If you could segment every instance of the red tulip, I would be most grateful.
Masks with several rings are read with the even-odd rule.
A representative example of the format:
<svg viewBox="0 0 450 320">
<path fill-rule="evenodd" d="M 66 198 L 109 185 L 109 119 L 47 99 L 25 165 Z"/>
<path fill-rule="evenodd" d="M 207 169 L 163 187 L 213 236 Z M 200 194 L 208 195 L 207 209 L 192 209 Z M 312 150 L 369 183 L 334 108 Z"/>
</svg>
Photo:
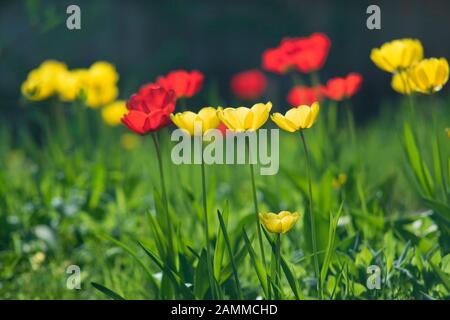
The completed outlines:
<svg viewBox="0 0 450 320">
<path fill-rule="evenodd" d="M 262 59 L 262 66 L 265 70 L 279 74 L 283 74 L 289 70 L 293 65 L 292 60 L 286 52 L 278 47 L 276 48 L 267 49 L 267 50 L 263 52 Z"/>
<path fill-rule="evenodd" d="M 230 86 L 232 91 L 235 96 L 241 99 L 246 100 L 252 100 L 260 98 L 264 92 L 267 86 L 267 80 L 265 75 L 261 71 L 257 70 L 249 70 L 238 73 L 231 78 Z"/>
<path fill-rule="evenodd" d="M 291 89 L 288 94 L 287 99 L 288 102 L 291 106 L 296 107 L 302 105 L 310 105 L 317 101 L 321 101 L 323 96 L 322 96 L 320 87 L 314 87 L 296 86 Z"/>
<path fill-rule="evenodd" d="M 279 46 L 275 48 L 266 50 L 263 54 L 263 68 L 266 70 L 277 73 L 282 74 L 290 69 L 294 68 L 301 72 L 306 73 L 318 70 L 324 65 L 331 45 L 329 38 L 324 33 L 314 33 L 308 37 L 286 38 L 282 40 Z"/>
<path fill-rule="evenodd" d="M 322 87 L 321 91 L 329 98 L 335 101 L 340 101 L 347 98 L 351 97 L 358 92 L 362 84 L 363 78 L 359 73 L 351 73 L 345 77 L 337 77 L 329 80 L 326 86 Z"/>
<path fill-rule="evenodd" d="M 136 133 L 143 135 L 149 132 L 158 130 L 170 124 L 170 114 L 175 110 L 176 96 L 175 91 L 171 90 L 167 90 L 153 83 L 144 86 L 135 94 L 133 94 L 127 103 L 128 112 L 122 119 L 122 121 L 128 128 Z"/>
<path fill-rule="evenodd" d="M 204 77 L 203 73 L 196 70 L 189 72 L 185 70 L 177 70 L 171 72 L 165 76 L 160 76 L 157 80 L 157 84 L 163 87 L 167 90 L 175 90 L 177 98 L 190 98 L 201 90 L 203 83 Z"/>
<path fill-rule="evenodd" d="M 295 65 L 298 71 L 305 73 L 309 73 L 313 71 L 316 71 L 322 68 L 327 58 L 331 42 L 325 34 L 321 33 L 315 33 L 310 36 L 302 38 L 297 38 L 295 44 L 297 47 L 297 52 L 294 57 Z"/>
</svg>

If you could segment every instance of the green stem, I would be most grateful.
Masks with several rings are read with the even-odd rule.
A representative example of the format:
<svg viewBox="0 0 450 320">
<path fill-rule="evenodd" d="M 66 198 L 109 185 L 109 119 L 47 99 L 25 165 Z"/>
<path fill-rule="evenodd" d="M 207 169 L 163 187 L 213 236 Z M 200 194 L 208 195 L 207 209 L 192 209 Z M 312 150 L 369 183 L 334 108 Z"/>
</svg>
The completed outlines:
<svg viewBox="0 0 450 320">
<path fill-rule="evenodd" d="M 317 280 L 317 290 L 319 294 L 321 292 L 321 288 L 319 266 L 319 262 L 317 252 L 317 243 L 315 221 L 315 216 L 313 212 L 313 204 L 312 185 L 311 170 L 310 163 L 310 159 L 308 149 L 304 135 L 302 130 L 300 132 L 301 138 L 305 152 L 307 169 L 308 184 L 309 202 L 310 223 L 311 229 L 312 252 L 314 257 L 314 266 L 315 276 Z"/>
<path fill-rule="evenodd" d="M 173 250 L 172 226 L 169 210 L 168 199 L 165 184 L 165 180 L 162 159 L 161 152 L 156 132 L 152 132 L 151 134 L 154 144 L 156 152 L 159 167 L 160 179 L 162 194 L 162 199 L 165 212 L 168 236 L 169 253 L 168 254 L 169 261 L 173 262 L 173 266 L 175 266 L 175 254 Z"/>
<path fill-rule="evenodd" d="M 277 290 L 276 299 L 280 299 L 281 295 L 281 270 L 280 266 L 281 254 L 281 234 L 277 232 L 276 239 L 276 278 Z"/>
<path fill-rule="evenodd" d="M 315 71 L 311 73 L 310 74 L 311 85 L 314 87 L 317 87 L 320 83 L 320 79 L 319 75 L 317 71 Z"/>
<path fill-rule="evenodd" d="M 355 129 L 354 120 L 351 108 L 351 106 L 348 100 L 346 100 L 345 105 L 346 114 L 347 118 L 347 122 L 350 133 L 351 140 L 353 148 L 356 148 L 356 136 Z"/>
<path fill-rule="evenodd" d="M 203 155 L 203 148 L 201 148 L 201 165 L 202 187 L 202 193 L 204 221 L 204 231 L 206 251 L 207 261 L 207 268 L 209 283 L 213 298 L 215 298 L 215 283 L 213 277 L 212 268 L 211 251 L 209 243 L 209 225 L 208 220 L 207 197 L 206 186 L 205 169 Z"/>
<path fill-rule="evenodd" d="M 263 261 L 263 265 L 266 266 L 266 262 L 264 250 L 262 237 L 261 226 L 259 219 L 259 212 L 257 196 L 256 186 L 254 174 L 254 165 L 251 163 L 250 158 L 251 160 L 250 151 L 250 147 L 251 146 L 247 145 L 249 157 L 249 162 L 251 178 L 252 186 L 252 190 L 254 205 L 255 215 L 255 219 L 260 249 L 262 261 Z"/>
</svg>

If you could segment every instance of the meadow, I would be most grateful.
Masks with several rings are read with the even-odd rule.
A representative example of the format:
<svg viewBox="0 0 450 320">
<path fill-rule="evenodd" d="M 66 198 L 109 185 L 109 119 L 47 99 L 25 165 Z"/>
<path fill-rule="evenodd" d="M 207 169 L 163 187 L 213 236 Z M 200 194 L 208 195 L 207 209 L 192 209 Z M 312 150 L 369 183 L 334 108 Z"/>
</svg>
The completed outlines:
<svg viewBox="0 0 450 320">
<path fill-rule="evenodd" d="M 323 99 L 314 126 L 300 130 L 306 139 L 309 153 L 310 171 L 300 135 L 280 130 L 279 171 L 276 175 L 259 175 L 258 165 L 251 172 L 248 165 L 175 165 L 169 157 L 173 146 L 170 136 L 175 127 L 166 125 L 143 135 L 135 134 L 123 125 L 110 126 L 99 108 L 89 107 L 89 92 L 65 101 L 56 96 L 30 101 L 25 93 L 16 106 L 22 108 L 24 118 L 14 124 L 0 118 L 0 297 L 4 299 L 359 299 L 448 299 L 450 287 L 449 225 L 450 221 L 450 136 L 446 129 L 450 122 L 448 89 L 432 95 L 411 94 L 384 101 L 378 114 L 365 123 L 354 122 L 351 111 L 365 106 L 352 104 L 350 98 L 339 102 Z M 263 222 L 260 239 L 255 225 L 255 204 L 261 213 L 287 211 L 298 212 L 299 220 L 285 233 L 272 232 Z M 69 289 L 67 268 L 72 265 L 80 266 L 80 289 Z M 218 106 L 224 102 L 205 88 L 200 94 L 209 99 L 207 105 Z M 177 101 L 175 112 L 190 109 L 188 98 Z M 274 104 L 270 113 L 284 112 L 286 105 Z M 160 162 L 163 166 L 166 195 L 161 185 Z M 311 211 L 315 220 L 315 234 L 311 234 Z M 263 128 L 278 128 L 269 119 Z M 265 256 L 263 260 L 259 245 L 262 239 Z M 205 239 L 205 202 L 208 225 Z M 265 103 L 270 97 L 265 96 L 257 100 Z M 256 172 L 253 189 L 251 173 Z"/>
</svg>

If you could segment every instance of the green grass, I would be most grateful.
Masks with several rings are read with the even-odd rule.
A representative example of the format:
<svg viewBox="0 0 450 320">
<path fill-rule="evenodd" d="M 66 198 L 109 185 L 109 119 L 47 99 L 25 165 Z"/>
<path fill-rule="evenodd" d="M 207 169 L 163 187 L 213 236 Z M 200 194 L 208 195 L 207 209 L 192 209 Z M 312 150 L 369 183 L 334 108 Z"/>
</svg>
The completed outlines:
<svg viewBox="0 0 450 320">
<path fill-rule="evenodd" d="M 307 219 L 308 195 L 305 159 L 299 135 L 280 134 L 280 172 L 273 176 L 260 176 L 256 170 L 259 210 L 277 212 L 283 209 L 304 213 L 293 229 L 282 237 L 281 261 L 282 283 L 277 287 L 274 278 L 275 237 L 264 232 L 267 269 L 261 263 L 255 230 L 251 183 L 248 165 L 218 165 L 206 166 L 210 235 L 217 297 L 254 299 L 258 297 L 290 299 L 404 299 L 448 299 L 450 267 L 449 242 L 449 168 L 450 142 L 443 129 L 450 124 L 449 99 L 431 101 L 425 97 L 416 102 L 416 126 L 409 121 L 406 103 L 400 99 L 383 105 L 380 114 L 366 124 L 357 127 L 356 146 L 352 144 L 344 113 L 340 109 L 335 133 L 327 124 L 327 104 L 323 105 L 317 124 L 305 133 L 311 151 L 313 188 L 323 291 L 316 292 L 309 226 Z M 171 217 L 174 224 L 174 249 L 177 253 L 174 264 L 169 264 L 167 256 L 167 228 L 163 214 L 158 167 L 154 148 L 150 136 L 141 138 L 141 144 L 134 150 L 124 150 L 118 141 L 126 129 L 105 127 L 97 112 L 70 105 L 64 107 L 66 126 L 46 103 L 26 105 L 23 110 L 24 118 L 13 125 L 0 118 L 0 297 L 6 299 L 99 299 L 124 297 L 130 299 L 191 298 L 200 299 L 211 298 L 213 293 L 209 288 L 204 241 L 200 165 L 173 165 L 170 160 L 169 128 L 162 132 L 161 141 Z M 81 268 L 81 290 L 68 290 L 66 268 L 73 263 Z M 369 265 L 377 265 L 381 271 L 381 290 L 369 290 L 366 285 Z M 347 182 L 338 189 L 333 188 L 333 181 L 341 172 L 347 175 Z M 416 147 L 404 127 L 404 120 L 409 123 Z M 36 261 L 38 251 L 46 254 L 43 262 Z M 427 190 L 427 183 L 432 183 L 433 190 Z"/>
</svg>

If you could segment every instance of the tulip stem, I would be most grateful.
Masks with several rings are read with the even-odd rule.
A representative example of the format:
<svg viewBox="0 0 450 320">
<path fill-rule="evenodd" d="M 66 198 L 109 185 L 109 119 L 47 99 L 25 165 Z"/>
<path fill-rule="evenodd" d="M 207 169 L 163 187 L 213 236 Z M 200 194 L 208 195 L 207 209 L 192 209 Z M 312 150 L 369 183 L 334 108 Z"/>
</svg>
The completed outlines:
<svg viewBox="0 0 450 320">
<path fill-rule="evenodd" d="M 250 147 L 251 146 L 247 145 L 249 157 L 249 162 L 250 170 L 252 185 L 252 191 L 254 204 L 255 214 L 255 219 L 257 230 L 260 249 L 263 265 L 266 266 L 266 262 L 263 244 L 262 236 L 261 227 L 259 219 L 259 212 L 256 187 L 254 172 L 254 166 L 251 162 Z"/>
<path fill-rule="evenodd" d="M 351 106 L 348 100 L 347 99 L 345 103 L 345 107 L 346 113 L 348 126 L 349 128 L 351 141 L 354 149 L 355 147 L 356 149 L 356 135 L 355 131 L 354 118 L 352 113 Z"/>
<path fill-rule="evenodd" d="M 172 226 L 170 217 L 169 212 L 168 200 L 167 195 L 165 184 L 165 180 L 162 160 L 160 148 L 158 138 L 156 132 L 152 132 L 151 134 L 154 144 L 156 152 L 159 168 L 162 197 L 165 212 L 168 235 L 168 243 L 169 249 L 168 256 L 168 260 L 175 265 L 175 254 L 173 251 Z"/>
<path fill-rule="evenodd" d="M 215 283 L 213 278 L 212 267 L 211 252 L 209 242 L 209 225 L 208 220 L 207 199 L 206 184 L 205 173 L 205 169 L 203 155 L 203 147 L 201 150 L 201 165 L 202 187 L 202 199 L 203 203 L 204 225 L 205 244 L 206 248 L 207 268 L 209 283 L 213 298 L 215 297 Z"/>
<path fill-rule="evenodd" d="M 276 299 L 280 299 L 281 295 L 280 294 L 282 290 L 281 289 L 281 270 L 280 266 L 281 254 L 281 234 L 277 232 L 276 237 L 276 278 L 277 290 Z"/>
<path fill-rule="evenodd" d="M 317 280 L 317 290 L 320 295 L 321 289 L 320 277 L 319 266 L 319 262 L 317 254 L 317 244 L 316 233 L 315 220 L 315 216 L 313 212 L 313 206 L 312 183 L 311 174 L 310 159 L 307 144 L 302 130 L 300 134 L 304 149 L 306 158 L 307 173 L 308 181 L 309 205 L 310 222 L 311 232 L 312 251 L 314 259 L 314 266 L 315 276 Z"/>
</svg>

